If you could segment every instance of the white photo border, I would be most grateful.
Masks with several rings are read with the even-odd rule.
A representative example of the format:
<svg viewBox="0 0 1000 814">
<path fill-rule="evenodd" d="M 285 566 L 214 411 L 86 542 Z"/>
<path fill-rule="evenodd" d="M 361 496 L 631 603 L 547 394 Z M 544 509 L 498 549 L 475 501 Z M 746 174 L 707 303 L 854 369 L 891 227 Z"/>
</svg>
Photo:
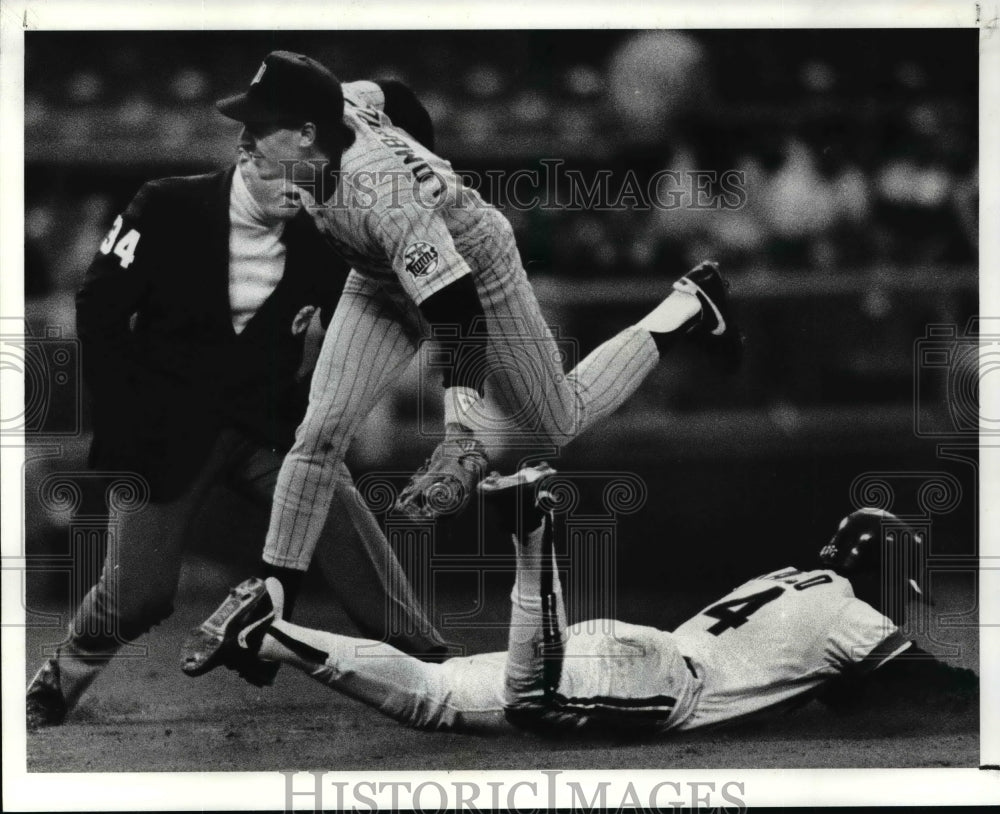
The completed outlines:
<svg viewBox="0 0 1000 814">
<path fill-rule="evenodd" d="M 0 301 L 4 318 L 23 318 L 24 134 L 24 30 L 212 29 L 217 30 L 563 28 L 886 28 L 960 27 L 980 29 L 980 221 L 1000 224 L 1000 115 L 1000 2 L 857 2 L 746 3 L 735 0 L 705 4 L 687 3 L 660 7 L 638 2 L 537 2 L 514 0 L 498 3 L 437 0 L 433 3 L 385 2 L 350 3 L 183 0 L 160 4 L 99 0 L 4 0 L 0 5 L 0 186 Z M 287 778 L 280 773 L 27 774 L 26 769 L 23 685 L 25 652 L 21 575 L 14 562 L 21 556 L 23 451 L 11 438 L 0 443 L 3 557 L 2 585 L 3 705 L 3 808 L 8 811 L 139 810 L 150 804 L 173 809 L 234 810 L 284 809 Z M 955 769 L 919 770 L 829 770 L 824 769 L 602 772 L 564 772 L 557 797 L 546 799 L 543 772 L 432 772 L 352 773 L 351 781 L 416 782 L 431 779 L 450 789 L 455 782 L 533 782 L 543 790 L 536 799 L 528 790 L 518 800 L 522 807 L 569 804 L 564 783 L 573 780 L 587 785 L 609 780 L 609 801 L 628 783 L 646 790 L 661 782 L 742 783 L 742 798 L 748 805 L 962 805 L 1000 801 L 1000 770 Z M 981 591 L 981 764 L 1000 765 L 1000 622 L 1000 591 Z M 997 447 L 980 447 L 980 525 L 983 557 L 1000 557 L 997 529 L 1000 525 L 1000 455 Z M 1000 316 L 1000 240 L 996 228 L 980 230 L 980 311 Z M 1000 387 L 985 377 L 980 409 L 988 416 L 1000 413 Z M 6 377 L 2 399 L 23 404 L 23 390 Z M 313 803 L 306 794 L 295 801 L 296 808 L 312 809 Z"/>
</svg>

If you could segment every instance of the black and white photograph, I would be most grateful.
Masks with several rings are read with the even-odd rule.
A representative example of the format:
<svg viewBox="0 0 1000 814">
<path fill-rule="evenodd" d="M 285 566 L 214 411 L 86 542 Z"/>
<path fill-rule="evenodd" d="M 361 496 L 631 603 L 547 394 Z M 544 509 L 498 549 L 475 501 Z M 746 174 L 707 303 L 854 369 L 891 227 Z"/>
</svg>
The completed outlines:
<svg viewBox="0 0 1000 814">
<path fill-rule="evenodd" d="M 601 4 L 468 4 L 176 3 L 157 7 L 91 1 L 2 3 L 1 254 L 4 810 L 590 810 L 745 809 L 754 805 L 967 804 L 1000 800 L 996 443 L 1000 347 L 996 231 L 1000 8 L 994 3 L 848 5 L 836 12 L 774 4 L 654 10 Z"/>
</svg>

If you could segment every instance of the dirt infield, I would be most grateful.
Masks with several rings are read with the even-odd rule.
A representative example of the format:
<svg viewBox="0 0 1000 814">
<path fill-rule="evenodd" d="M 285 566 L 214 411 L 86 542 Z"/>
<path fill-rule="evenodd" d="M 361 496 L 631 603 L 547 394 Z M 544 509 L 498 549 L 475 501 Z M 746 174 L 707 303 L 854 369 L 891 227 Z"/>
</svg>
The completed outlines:
<svg viewBox="0 0 1000 814">
<path fill-rule="evenodd" d="M 260 771 L 286 769 L 364 770 L 459 769 L 578 769 L 892 767 L 973 767 L 979 765 L 978 713 L 953 717 L 928 710 L 839 718 L 816 704 L 765 721 L 729 729 L 674 736 L 651 742 L 554 742 L 515 732 L 494 737 L 411 731 L 285 667 L 274 688 L 255 689 L 224 669 L 193 681 L 179 672 L 177 651 L 184 631 L 210 611 L 219 591 L 188 588 L 179 599 L 177 613 L 145 640 L 147 655 L 117 661 L 97 681 L 80 708 L 64 726 L 28 735 L 27 766 L 30 772 Z M 962 655 L 952 661 L 975 668 L 979 662 L 973 629 L 931 630 L 937 642 L 961 642 Z M 29 673 L 35 669 L 43 643 L 58 640 L 58 630 L 35 628 L 28 633 Z M 495 627 L 483 632 L 463 632 L 461 639 L 476 648 L 497 648 L 503 629 Z M 303 623 L 314 623 L 328 611 L 310 595 L 299 613 Z M 963 610 L 963 600 L 954 594 L 944 601 L 944 609 Z"/>
</svg>

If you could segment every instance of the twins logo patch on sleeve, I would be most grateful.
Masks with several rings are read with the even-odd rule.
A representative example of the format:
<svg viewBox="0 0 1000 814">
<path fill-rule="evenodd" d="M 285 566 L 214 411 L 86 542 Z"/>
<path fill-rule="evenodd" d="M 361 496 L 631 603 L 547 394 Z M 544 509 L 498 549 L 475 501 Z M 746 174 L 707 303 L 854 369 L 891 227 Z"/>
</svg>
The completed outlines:
<svg viewBox="0 0 1000 814">
<path fill-rule="evenodd" d="M 425 242 L 416 242 L 409 245 L 404 252 L 405 268 L 415 277 L 421 277 L 431 274 L 438 266 L 439 253 L 433 245 Z"/>
</svg>

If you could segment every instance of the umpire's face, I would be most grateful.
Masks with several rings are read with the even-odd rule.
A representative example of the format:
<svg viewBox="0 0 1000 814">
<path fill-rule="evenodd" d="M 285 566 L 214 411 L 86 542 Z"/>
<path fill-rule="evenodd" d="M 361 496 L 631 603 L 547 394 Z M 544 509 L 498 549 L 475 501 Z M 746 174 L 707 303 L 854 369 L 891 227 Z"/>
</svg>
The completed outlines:
<svg viewBox="0 0 1000 814">
<path fill-rule="evenodd" d="M 304 159 L 309 153 L 308 149 L 312 142 L 311 138 L 299 128 L 289 128 L 273 124 L 263 125 L 245 123 L 239 139 L 237 163 L 248 189 L 262 209 L 270 216 L 283 219 L 294 217 L 302 206 L 288 169 Z"/>
</svg>

